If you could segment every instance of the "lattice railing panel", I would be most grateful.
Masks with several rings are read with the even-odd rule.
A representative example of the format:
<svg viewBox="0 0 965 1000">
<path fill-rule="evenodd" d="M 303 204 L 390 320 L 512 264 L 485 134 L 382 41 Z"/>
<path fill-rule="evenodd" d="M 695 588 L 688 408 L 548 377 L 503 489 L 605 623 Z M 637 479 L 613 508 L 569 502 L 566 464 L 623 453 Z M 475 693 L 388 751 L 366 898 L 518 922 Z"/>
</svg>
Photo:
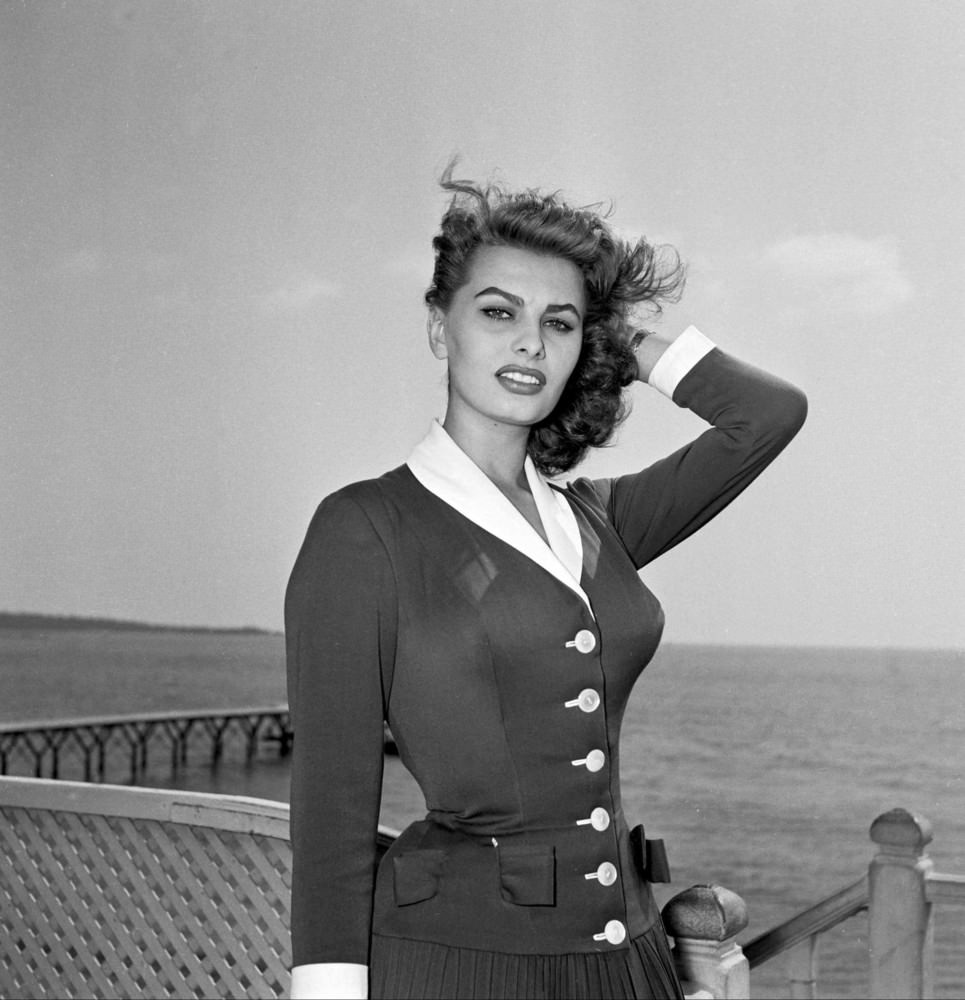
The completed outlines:
<svg viewBox="0 0 965 1000">
<path fill-rule="evenodd" d="M 290 961 L 288 922 L 291 862 L 289 842 L 281 838 L 170 822 L 7 806 L 0 810 L 0 850 L 4 853 L 0 886 L 0 992 L 5 997 L 272 997 L 286 994 Z"/>
</svg>

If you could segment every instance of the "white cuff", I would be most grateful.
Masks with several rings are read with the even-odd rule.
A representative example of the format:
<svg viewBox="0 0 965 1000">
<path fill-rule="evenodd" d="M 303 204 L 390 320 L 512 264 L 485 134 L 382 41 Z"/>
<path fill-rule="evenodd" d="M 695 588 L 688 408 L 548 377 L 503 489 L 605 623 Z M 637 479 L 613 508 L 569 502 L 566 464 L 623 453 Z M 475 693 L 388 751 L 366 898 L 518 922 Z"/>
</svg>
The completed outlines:
<svg viewBox="0 0 965 1000">
<path fill-rule="evenodd" d="M 649 384 L 671 400 L 674 392 L 681 381 L 698 362 L 716 346 L 695 327 L 691 325 L 684 330 L 663 353 L 654 365 L 647 380 Z"/>
<path fill-rule="evenodd" d="M 291 977 L 291 1000 L 354 1000 L 365 1000 L 368 996 L 368 966 L 351 963 L 316 963 L 293 967 Z"/>
</svg>

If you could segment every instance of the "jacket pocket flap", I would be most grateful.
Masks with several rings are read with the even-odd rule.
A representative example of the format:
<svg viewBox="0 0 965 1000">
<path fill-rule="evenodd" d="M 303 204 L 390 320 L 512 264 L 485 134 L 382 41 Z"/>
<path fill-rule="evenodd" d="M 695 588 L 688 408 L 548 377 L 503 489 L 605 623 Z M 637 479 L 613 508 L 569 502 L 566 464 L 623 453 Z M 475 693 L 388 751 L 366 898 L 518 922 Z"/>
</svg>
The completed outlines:
<svg viewBox="0 0 965 1000">
<path fill-rule="evenodd" d="M 517 905 L 530 906 L 555 906 L 555 870 L 556 866 L 555 849 L 551 846 L 530 846 L 509 844 L 498 846 L 502 898 Z"/>
<path fill-rule="evenodd" d="M 405 906 L 431 898 L 436 894 L 446 852 L 440 849 L 426 849 L 400 854 L 393 859 L 394 883 L 394 892 L 397 905 Z"/>
</svg>

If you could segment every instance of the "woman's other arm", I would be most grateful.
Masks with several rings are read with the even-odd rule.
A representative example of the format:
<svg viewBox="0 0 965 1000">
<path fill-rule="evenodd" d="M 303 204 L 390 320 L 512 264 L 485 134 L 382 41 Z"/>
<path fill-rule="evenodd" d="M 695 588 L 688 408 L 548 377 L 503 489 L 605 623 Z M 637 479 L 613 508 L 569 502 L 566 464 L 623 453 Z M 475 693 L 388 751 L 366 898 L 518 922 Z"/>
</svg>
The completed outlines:
<svg viewBox="0 0 965 1000">
<path fill-rule="evenodd" d="M 294 733 L 291 794 L 291 833 L 293 853 L 292 904 L 293 996 L 367 996 L 366 971 L 369 950 L 383 756 L 383 712 L 382 663 L 394 647 L 395 601 L 391 567 L 381 540 L 362 507 L 344 490 L 326 499 L 316 512 L 293 570 L 286 595 L 286 636 L 289 699 Z"/>
</svg>

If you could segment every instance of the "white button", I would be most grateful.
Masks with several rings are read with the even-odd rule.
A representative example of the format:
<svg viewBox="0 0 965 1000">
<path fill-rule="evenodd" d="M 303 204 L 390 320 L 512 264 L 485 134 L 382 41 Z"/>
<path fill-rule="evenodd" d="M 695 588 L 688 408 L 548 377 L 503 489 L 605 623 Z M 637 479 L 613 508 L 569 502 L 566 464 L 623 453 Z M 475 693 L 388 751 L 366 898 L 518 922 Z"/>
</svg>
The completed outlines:
<svg viewBox="0 0 965 1000">
<path fill-rule="evenodd" d="M 588 880 L 597 879 L 604 886 L 611 886 L 616 882 L 618 873 L 616 868 L 611 862 L 603 862 L 595 872 L 587 873 L 584 877 Z"/>
<path fill-rule="evenodd" d="M 569 641 L 565 644 L 567 648 L 575 647 L 581 653 L 586 654 L 592 652 L 596 645 L 596 638 L 592 631 L 585 629 L 581 629 L 576 635 L 573 640 Z"/>
<path fill-rule="evenodd" d="M 610 818 L 606 810 L 601 807 L 597 807 L 592 810 L 590 817 L 576 821 L 576 825 L 590 825 L 596 830 L 601 832 L 606 830 L 610 824 Z"/>
<path fill-rule="evenodd" d="M 600 704 L 600 695 L 594 690 L 589 688 L 581 691 L 578 697 L 565 703 L 565 707 L 578 707 L 585 713 L 593 712 Z"/>
<path fill-rule="evenodd" d="M 618 945 L 624 941 L 626 937 L 626 929 L 623 923 L 618 920 L 611 920 L 606 923 L 603 933 L 593 934 L 593 940 L 598 941 L 604 940 L 613 945 Z"/>
<path fill-rule="evenodd" d="M 604 752 L 598 749 L 594 749 L 588 753 L 586 757 L 581 759 L 572 760 L 571 763 L 574 766 L 584 765 L 590 772 L 596 772 L 602 769 L 605 764 L 605 757 Z"/>
<path fill-rule="evenodd" d="M 610 826 L 610 818 L 608 813 L 603 807 L 597 807 L 592 810 L 590 818 L 591 825 L 598 831 L 605 831 Z"/>
</svg>

